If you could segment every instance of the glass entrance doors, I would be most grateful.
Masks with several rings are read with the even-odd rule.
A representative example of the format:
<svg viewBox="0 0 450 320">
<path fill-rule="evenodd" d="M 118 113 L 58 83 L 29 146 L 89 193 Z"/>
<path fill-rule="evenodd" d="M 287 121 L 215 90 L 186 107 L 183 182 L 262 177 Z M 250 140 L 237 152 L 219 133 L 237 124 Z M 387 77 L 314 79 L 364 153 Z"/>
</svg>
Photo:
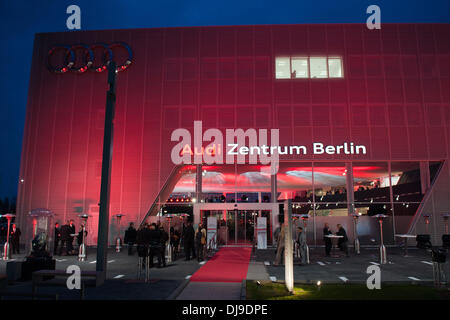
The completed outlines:
<svg viewBox="0 0 450 320">
<path fill-rule="evenodd" d="M 228 239 L 227 244 L 252 244 L 254 238 L 255 222 L 256 217 L 258 213 L 254 211 L 246 210 L 227 210 L 227 217 Z"/>
<path fill-rule="evenodd" d="M 270 210 L 234 210 L 201 210 L 200 215 L 202 224 L 207 227 L 207 217 L 216 217 L 217 223 L 217 245 L 252 245 L 257 236 L 256 231 L 257 233 L 256 226 L 258 217 L 267 217 L 267 243 L 272 244 Z"/>
</svg>

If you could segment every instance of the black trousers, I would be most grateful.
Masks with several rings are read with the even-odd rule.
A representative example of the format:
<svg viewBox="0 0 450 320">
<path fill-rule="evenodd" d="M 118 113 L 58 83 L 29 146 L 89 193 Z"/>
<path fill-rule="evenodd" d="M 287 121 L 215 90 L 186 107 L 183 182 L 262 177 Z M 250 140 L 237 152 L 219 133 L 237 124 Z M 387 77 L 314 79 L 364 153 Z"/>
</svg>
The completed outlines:
<svg viewBox="0 0 450 320">
<path fill-rule="evenodd" d="M 348 241 L 343 241 L 337 245 L 339 246 L 339 247 L 341 251 L 345 251 L 344 252 L 348 257 L 349 253 L 348 246 Z"/>
<path fill-rule="evenodd" d="M 327 256 L 329 256 L 331 251 L 332 246 L 332 242 L 331 239 L 325 239 L 325 251 Z"/>
<path fill-rule="evenodd" d="M 184 245 L 186 259 L 189 260 L 191 257 L 191 251 L 192 253 L 192 258 L 196 258 L 194 242 L 185 242 Z"/>
<path fill-rule="evenodd" d="M 161 258 L 160 258 L 164 267 L 166 266 L 165 255 L 165 244 L 161 244 L 160 250 L 159 251 Z"/>
<path fill-rule="evenodd" d="M 73 243 L 74 238 L 70 238 L 70 239 L 67 244 L 67 250 L 70 252 L 74 250 Z"/>
<path fill-rule="evenodd" d="M 161 264 L 161 255 L 160 251 L 161 251 L 159 246 L 151 246 L 150 249 L 149 259 L 150 261 L 149 263 L 152 268 L 154 264 L 153 263 L 154 256 L 156 256 L 158 261 L 158 265 L 160 268 Z"/>
<path fill-rule="evenodd" d="M 67 255 L 69 250 L 68 245 L 69 247 L 69 240 L 61 240 L 61 245 L 59 249 L 59 254 L 60 256 L 63 252 L 64 250 L 64 254 Z"/>
<path fill-rule="evenodd" d="M 199 261 L 204 259 L 203 249 L 204 251 L 204 245 L 199 242 L 197 244 L 197 255 L 198 261 Z"/>
<path fill-rule="evenodd" d="M 134 244 L 133 242 L 129 242 L 128 245 L 128 255 L 133 255 L 133 248 Z"/>
<path fill-rule="evenodd" d="M 16 254 L 20 254 L 20 247 L 19 242 L 15 241 L 12 241 L 11 244 L 11 249 L 13 254 L 18 253 Z"/>
<path fill-rule="evenodd" d="M 56 241 L 55 239 L 54 246 L 54 254 L 55 256 L 58 252 L 58 248 L 61 242 L 60 238 L 59 240 L 58 238 Z"/>
</svg>

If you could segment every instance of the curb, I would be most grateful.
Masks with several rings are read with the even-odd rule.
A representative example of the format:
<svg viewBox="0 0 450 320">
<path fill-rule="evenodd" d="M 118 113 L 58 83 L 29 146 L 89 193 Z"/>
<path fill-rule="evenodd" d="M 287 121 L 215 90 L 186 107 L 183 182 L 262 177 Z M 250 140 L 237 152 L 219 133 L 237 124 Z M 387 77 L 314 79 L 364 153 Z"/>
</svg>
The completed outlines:
<svg viewBox="0 0 450 320">
<path fill-rule="evenodd" d="M 400 285 L 402 284 L 407 285 L 432 285 L 434 284 L 433 280 L 422 280 L 418 281 L 409 280 L 405 281 L 382 281 L 381 284 L 392 285 L 392 284 L 396 285 Z M 347 282 L 331 280 L 329 281 L 323 280 L 321 281 L 322 285 L 329 284 L 338 284 L 342 285 L 355 284 L 366 284 L 366 281 L 351 280 L 345 281 Z M 315 280 L 296 280 L 295 282 L 294 280 L 294 285 L 314 285 L 318 282 Z M 276 279 L 278 280 L 272 283 L 278 283 L 282 284 L 286 283 L 282 280 Z M 270 281 L 264 280 L 268 282 L 273 282 L 271 281 Z"/>
<path fill-rule="evenodd" d="M 166 299 L 165 297 L 165 300 L 175 300 L 185 288 L 189 283 L 190 282 L 189 279 L 185 279 Z"/>
</svg>

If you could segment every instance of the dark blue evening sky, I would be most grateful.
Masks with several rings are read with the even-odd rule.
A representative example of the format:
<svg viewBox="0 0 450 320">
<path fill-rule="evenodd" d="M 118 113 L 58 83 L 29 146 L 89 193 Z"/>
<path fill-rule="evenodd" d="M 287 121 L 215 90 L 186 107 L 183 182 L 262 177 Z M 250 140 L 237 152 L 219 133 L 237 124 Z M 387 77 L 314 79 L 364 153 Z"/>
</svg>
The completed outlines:
<svg viewBox="0 0 450 320">
<path fill-rule="evenodd" d="M 16 195 L 23 135 L 34 34 L 40 32 L 68 31 L 66 27 L 66 9 L 69 5 L 76 4 L 81 8 L 81 30 L 191 26 L 320 23 L 365 23 L 367 17 L 366 8 L 373 3 L 381 7 L 381 22 L 414 23 L 450 23 L 450 0 L 372 0 L 368 1 L 346 0 L 318 0 L 312 1 L 294 0 L 230 0 L 226 1 L 212 0 L 147 0 L 143 1 L 129 0 L 73 0 L 69 1 L 55 0 L 0 0 L 0 28 L 2 45 L 0 47 L 0 67 L 1 71 L 0 88 L 0 198 Z"/>
</svg>

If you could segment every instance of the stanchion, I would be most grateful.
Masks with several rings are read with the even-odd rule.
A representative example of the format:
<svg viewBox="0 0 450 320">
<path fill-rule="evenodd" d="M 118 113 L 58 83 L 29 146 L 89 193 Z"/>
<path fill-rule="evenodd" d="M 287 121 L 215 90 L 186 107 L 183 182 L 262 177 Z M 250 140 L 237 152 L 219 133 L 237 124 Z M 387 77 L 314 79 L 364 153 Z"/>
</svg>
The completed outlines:
<svg viewBox="0 0 450 320">
<path fill-rule="evenodd" d="M 121 218 L 126 215 L 122 214 L 116 214 L 115 216 L 117 220 L 117 237 L 115 242 L 116 244 L 116 252 L 120 252 L 122 247 L 123 242 L 120 236 L 120 228 Z"/>
<path fill-rule="evenodd" d="M 4 245 L 3 260 L 7 260 L 11 259 L 11 253 L 9 240 L 10 236 L 10 227 L 12 218 L 16 216 L 13 214 L 8 213 L 8 214 L 3 215 L 1 216 L 7 219 L 7 237 L 6 242 Z"/>
<path fill-rule="evenodd" d="M 86 240 L 86 232 L 87 220 L 89 216 L 90 215 L 84 214 L 80 215 L 78 215 L 82 220 L 83 221 L 82 226 L 82 242 L 79 248 L 78 261 L 86 261 L 87 259 Z"/>
<path fill-rule="evenodd" d="M 306 257 L 306 264 L 310 264 L 309 253 L 309 247 L 306 241 L 307 231 L 307 222 L 309 217 L 308 215 L 304 215 L 301 217 L 303 222 L 305 235 L 305 243 L 306 249 L 305 247 Z"/>
<path fill-rule="evenodd" d="M 380 258 L 380 264 L 386 264 L 387 262 L 387 258 L 386 249 L 384 245 L 383 236 L 383 220 L 388 217 L 387 215 L 379 214 L 378 214 L 373 217 L 377 218 L 380 226 L 380 246 L 379 250 Z"/>
<path fill-rule="evenodd" d="M 357 226 L 360 213 L 354 213 L 356 214 L 352 214 L 353 218 L 354 226 L 354 246 L 355 254 L 359 255 L 360 253 L 360 245 L 358 237 Z"/>
</svg>

